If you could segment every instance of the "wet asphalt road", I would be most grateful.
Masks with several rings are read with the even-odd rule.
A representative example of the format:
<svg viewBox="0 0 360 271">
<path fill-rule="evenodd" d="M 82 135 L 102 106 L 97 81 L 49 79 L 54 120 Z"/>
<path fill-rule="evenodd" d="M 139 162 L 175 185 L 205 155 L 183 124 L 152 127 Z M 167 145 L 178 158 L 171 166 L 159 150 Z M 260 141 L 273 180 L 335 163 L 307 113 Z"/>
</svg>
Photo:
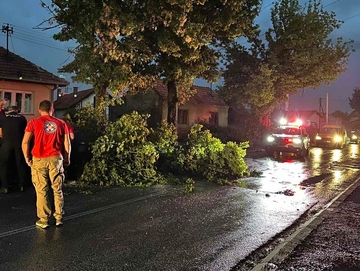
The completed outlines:
<svg viewBox="0 0 360 271">
<path fill-rule="evenodd" d="M 312 148 L 308 158 L 302 160 L 289 156 L 276 160 L 264 156 L 262 152 L 252 153 L 246 160 L 251 169 L 256 169 L 264 172 L 261 177 L 241 179 L 237 187 L 219 186 L 207 183 L 196 183 L 195 193 L 183 194 L 183 187 L 158 186 L 144 189 L 132 188 L 121 188 L 103 189 L 91 195 L 73 193 L 66 196 L 66 212 L 65 225 L 60 228 L 51 227 L 48 231 L 34 228 L 35 216 L 35 198 L 33 190 L 29 190 L 22 194 L 16 193 L 0 196 L 0 270 L 230 270 L 234 265 L 277 233 L 293 223 L 303 212 L 316 203 L 325 203 L 350 184 L 357 174 L 360 165 L 358 145 L 348 145 L 342 150 Z"/>
</svg>

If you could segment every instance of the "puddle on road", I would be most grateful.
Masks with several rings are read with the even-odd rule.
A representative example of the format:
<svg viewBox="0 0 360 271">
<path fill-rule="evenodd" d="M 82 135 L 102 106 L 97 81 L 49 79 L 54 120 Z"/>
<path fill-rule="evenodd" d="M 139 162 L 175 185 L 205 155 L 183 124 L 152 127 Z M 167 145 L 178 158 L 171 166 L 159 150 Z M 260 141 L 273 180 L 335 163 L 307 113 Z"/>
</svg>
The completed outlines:
<svg viewBox="0 0 360 271">
<path fill-rule="evenodd" d="M 315 148 L 311 149 L 309 157 L 305 159 L 300 159 L 290 155 L 285 155 L 280 159 L 276 159 L 268 157 L 255 157 L 251 158 L 247 157 L 245 159 L 250 171 L 257 170 L 263 174 L 259 177 L 251 177 L 238 180 L 238 185 L 243 188 L 250 189 L 265 193 L 266 195 L 281 194 L 288 196 L 292 196 L 305 193 L 304 197 L 329 197 L 341 189 L 341 187 L 345 187 L 349 181 L 360 168 L 360 161 L 358 161 L 360 150 L 359 145 L 354 146 L 350 145 L 341 150 L 339 149 L 329 149 Z"/>
</svg>

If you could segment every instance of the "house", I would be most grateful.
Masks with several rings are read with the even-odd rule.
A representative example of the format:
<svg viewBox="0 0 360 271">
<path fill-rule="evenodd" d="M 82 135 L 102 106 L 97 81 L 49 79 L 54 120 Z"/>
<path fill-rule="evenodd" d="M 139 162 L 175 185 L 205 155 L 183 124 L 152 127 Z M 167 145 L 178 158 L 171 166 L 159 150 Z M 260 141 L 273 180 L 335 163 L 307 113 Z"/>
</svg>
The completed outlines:
<svg viewBox="0 0 360 271">
<path fill-rule="evenodd" d="M 59 91 L 57 93 L 57 98 L 54 102 L 54 110 L 55 108 L 54 116 L 61 118 L 68 112 L 74 109 L 81 108 L 87 106 L 95 107 L 95 90 L 92 88 L 80 91 L 78 91 L 78 87 L 73 87 L 73 93 L 67 93 Z M 110 120 L 112 113 L 112 105 L 106 109 L 106 113 Z"/>
<path fill-rule="evenodd" d="M 19 107 L 22 113 L 28 120 L 40 116 L 37 109 L 39 103 L 43 100 L 48 100 L 53 101 L 54 94 L 57 89 L 69 85 L 69 82 L 45 70 L 33 63 L 11 52 L 0 46 L 0 98 L 5 98 L 7 101 L 6 107 L 11 105 L 15 105 Z"/>
<path fill-rule="evenodd" d="M 228 105 L 214 92 L 208 87 L 192 85 L 192 89 L 196 90 L 195 94 L 186 102 L 178 105 L 177 120 L 177 126 L 179 134 L 188 132 L 193 124 L 200 120 L 205 121 L 211 124 L 218 125 L 224 127 L 228 127 Z M 146 92 L 138 93 L 134 95 L 126 95 L 124 99 L 124 104 L 114 107 L 114 117 L 118 119 L 121 115 L 129 113 L 133 111 L 137 111 L 142 114 L 148 113 L 151 115 L 149 119 L 149 125 L 154 126 L 162 120 L 166 120 L 168 112 L 168 104 L 167 100 L 168 94 L 167 87 L 159 81 L 155 87 L 147 90 Z"/>
<path fill-rule="evenodd" d="M 348 116 L 349 120 L 348 128 L 352 130 L 359 130 L 360 128 L 360 115 L 358 111 L 357 110 L 353 110 Z"/>
<path fill-rule="evenodd" d="M 359 121 L 360 119 L 360 115 L 358 111 L 357 110 L 353 110 L 348 116 L 350 124 L 351 123 L 352 123 L 356 121 Z"/>
<path fill-rule="evenodd" d="M 85 90 L 80 91 L 79 92 L 77 87 L 74 87 L 72 93 L 68 93 L 58 92 L 57 94 L 57 98 L 54 102 L 55 116 L 60 118 L 61 117 L 65 115 L 68 110 L 77 108 L 81 108 L 87 105 L 94 106 L 95 98 L 95 92 L 93 88 Z"/>
<path fill-rule="evenodd" d="M 316 129 L 318 129 L 324 125 L 326 121 L 325 114 L 317 111 L 318 110 L 291 110 L 289 111 L 285 111 L 284 113 L 284 117 L 289 120 L 293 121 L 297 119 L 301 119 L 304 123 L 306 127 L 307 126 L 311 125 L 311 128 Z"/>
</svg>

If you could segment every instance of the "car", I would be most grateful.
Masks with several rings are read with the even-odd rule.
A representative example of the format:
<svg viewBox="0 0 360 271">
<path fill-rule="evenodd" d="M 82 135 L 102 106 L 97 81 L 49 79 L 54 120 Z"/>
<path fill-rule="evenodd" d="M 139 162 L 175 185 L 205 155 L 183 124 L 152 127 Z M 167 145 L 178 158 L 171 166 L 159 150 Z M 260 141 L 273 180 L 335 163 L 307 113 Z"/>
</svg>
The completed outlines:
<svg viewBox="0 0 360 271">
<path fill-rule="evenodd" d="M 358 144 L 360 139 L 360 130 L 351 130 L 349 134 L 349 143 L 353 143 Z"/>
<path fill-rule="evenodd" d="M 295 124 L 279 125 L 271 134 L 267 136 L 265 145 L 265 149 L 266 153 L 270 156 L 274 156 L 278 153 L 293 153 L 300 157 L 304 157 L 309 154 L 310 146 L 310 139 L 309 135 L 304 127 Z"/>
<path fill-rule="evenodd" d="M 338 148 L 342 148 L 346 145 L 348 141 L 346 128 L 342 125 L 334 124 L 327 124 L 322 127 L 319 132 L 316 136 L 315 141 L 316 139 L 316 143 L 315 143 L 317 147 L 327 147 Z"/>
</svg>

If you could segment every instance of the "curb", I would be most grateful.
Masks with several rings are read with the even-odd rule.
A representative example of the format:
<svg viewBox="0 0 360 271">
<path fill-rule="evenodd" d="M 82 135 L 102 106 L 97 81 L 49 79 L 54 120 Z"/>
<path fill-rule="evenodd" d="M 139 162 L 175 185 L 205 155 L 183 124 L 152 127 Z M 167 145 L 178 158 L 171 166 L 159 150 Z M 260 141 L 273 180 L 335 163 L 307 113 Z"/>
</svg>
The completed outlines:
<svg viewBox="0 0 360 271">
<path fill-rule="evenodd" d="M 260 271 L 269 270 L 267 267 L 269 263 L 278 264 L 285 260 L 294 249 L 315 229 L 322 223 L 325 218 L 329 217 L 336 207 L 338 207 L 360 184 L 360 176 L 356 180 L 327 204 L 323 208 L 322 210 L 317 213 L 310 219 L 300 226 L 298 228 L 294 233 L 289 236 L 281 243 L 272 250 L 266 257 L 261 260 L 262 261 L 250 270 L 252 271 Z"/>
</svg>

